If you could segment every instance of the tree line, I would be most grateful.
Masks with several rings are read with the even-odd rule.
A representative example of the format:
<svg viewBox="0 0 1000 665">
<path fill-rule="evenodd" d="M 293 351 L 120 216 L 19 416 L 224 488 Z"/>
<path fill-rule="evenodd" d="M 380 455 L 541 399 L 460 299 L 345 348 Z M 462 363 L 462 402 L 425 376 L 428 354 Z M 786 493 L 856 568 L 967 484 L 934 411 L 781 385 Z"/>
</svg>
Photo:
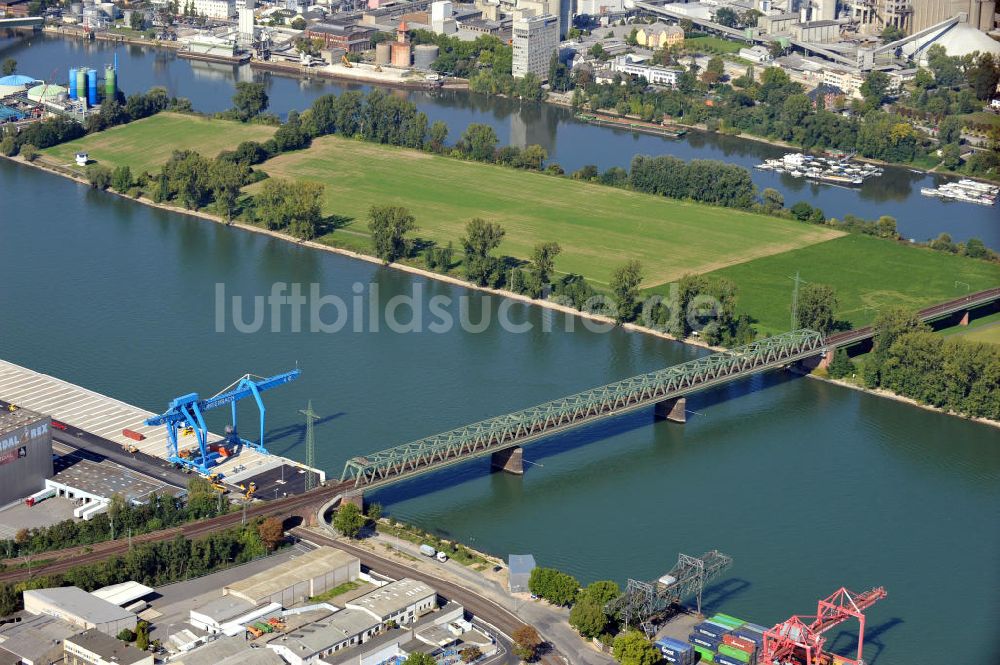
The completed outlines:
<svg viewBox="0 0 1000 665">
<path fill-rule="evenodd" d="M 184 98 L 170 97 L 164 87 L 153 87 L 148 92 L 134 94 L 126 97 L 119 91 L 116 98 L 104 100 L 99 112 L 90 114 L 83 124 L 62 116 L 56 116 L 18 129 L 4 128 L 0 134 L 0 153 L 6 156 L 14 156 L 20 153 L 43 149 L 80 138 L 87 134 L 96 132 L 147 117 L 165 110 L 180 111 L 190 111 L 190 102 Z"/>
<path fill-rule="evenodd" d="M 610 604 L 622 594 L 618 584 L 611 580 L 596 581 L 583 588 L 573 576 L 551 568 L 537 567 L 530 574 L 528 587 L 532 594 L 560 607 L 571 607 L 568 622 L 585 639 L 596 639 L 609 646 L 615 659 L 624 665 L 654 665 L 662 662 L 661 652 L 641 633 L 635 630 L 623 630 L 622 617 L 610 609 Z"/>
<path fill-rule="evenodd" d="M 128 533 L 135 536 L 175 526 L 198 519 L 214 517 L 229 511 L 231 505 L 203 479 L 196 478 L 189 481 L 187 499 L 153 494 L 146 503 L 137 505 L 125 500 L 118 494 L 112 497 L 107 511 L 86 521 L 66 520 L 50 526 L 19 530 L 13 539 L 0 541 L 0 551 L 8 558 L 57 550 L 111 540 Z"/>
<path fill-rule="evenodd" d="M 39 576 L 14 584 L 0 585 L 0 616 L 7 616 L 23 608 L 23 590 L 63 586 L 76 586 L 89 592 L 105 586 L 132 580 L 154 587 L 207 574 L 221 568 L 247 562 L 265 555 L 269 549 L 261 535 L 261 527 L 268 521 L 258 520 L 245 526 L 222 531 L 196 540 L 189 540 L 180 535 L 169 541 L 136 544 L 125 553 L 97 563 L 78 566 L 60 574 Z"/>
<path fill-rule="evenodd" d="M 872 351 L 862 360 L 861 375 L 865 385 L 874 388 L 882 388 L 923 403 L 968 416 L 1000 420 L 1000 348 L 992 344 L 969 341 L 960 336 L 945 337 L 934 333 L 912 313 L 897 307 L 879 314 L 873 325 L 874 334 Z M 845 370 L 831 371 L 831 375 L 841 374 Z"/>
</svg>

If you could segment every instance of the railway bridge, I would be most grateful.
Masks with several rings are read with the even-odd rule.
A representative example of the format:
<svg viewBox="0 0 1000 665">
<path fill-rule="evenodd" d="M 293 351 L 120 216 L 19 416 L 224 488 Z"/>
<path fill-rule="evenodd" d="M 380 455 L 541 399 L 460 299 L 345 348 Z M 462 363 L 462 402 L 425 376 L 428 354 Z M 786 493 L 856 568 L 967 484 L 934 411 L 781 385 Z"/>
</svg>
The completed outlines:
<svg viewBox="0 0 1000 665">
<path fill-rule="evenodd" d="M 926 323 L 933 323 L 951 318 L 959 325 L 968 325 L 971 311 L 1000 306 L 1000 287 L 994 287 L 930 306 L 917 312 L 917 318 Z M 838 348 L 845 348 L 871 342 L 874 336 L 874 330 L 871 325 L 831 335 L 826 338 L 826 349 L 819 366 L 826 366 L 832 361 L 833 355 Z"/>
<path fill-rule="evenodd" d="M 515 412 L 468 425 L 416 441 L 347 460 L 340 483 L 353 485 L 353 500 L 360 501 L 364 490 L 377 487 L 491 454 L 493 467 L 513 473 L 523 473 L 521 446 L 562 431 L 653 405 L 657 416 L 679 422 L 685 421 L 685 397 L 689 394 L 823 354 L 826 350 L 824 337 L 816 331 L 802 329 L 758 341 L 748 345 L 712 354 L 663 369 L 629 378 Z"/>
</svg>

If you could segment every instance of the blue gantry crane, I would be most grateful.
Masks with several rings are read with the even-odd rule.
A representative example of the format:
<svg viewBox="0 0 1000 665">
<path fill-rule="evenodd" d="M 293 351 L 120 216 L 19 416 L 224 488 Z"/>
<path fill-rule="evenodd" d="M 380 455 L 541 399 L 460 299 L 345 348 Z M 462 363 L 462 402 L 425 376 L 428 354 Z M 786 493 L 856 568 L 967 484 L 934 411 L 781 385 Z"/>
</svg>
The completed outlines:
<svg viewBox="0 0 1000 665">
<path fill-rule="evenodd" d="M 291 382 L 299 377 L 301 370 L 296 369 L 266 378 L 248 374 L 241 377 L 212 397 L 201 399 L 196 392 L 174 398 L 165 413 L 146 419 L 145 424 L 151 426 L 166 425 L 168 440 L 168 460 L 208 475 L 220 455 L 218 449 L 209 449 L 208 432 L 203 413 L 230 404 L 232 408 L 232 425 L 227 427 L 227 446 L 239 446 L 246 445 L 264 454 L 268 454 L 264 444 L 264 436 L 266 408 L 261 398 L 261 393 L 272 388 Z M 237 424 L 237 401 L 252 396 L 256 402 L 260 416 L 260 437 L 257 443 L 239 438 Z M 180 450 L 178 444 L 178 431 L 190 432 L 196 435 L 198 446 L 197 450 Z"/>
</svg>

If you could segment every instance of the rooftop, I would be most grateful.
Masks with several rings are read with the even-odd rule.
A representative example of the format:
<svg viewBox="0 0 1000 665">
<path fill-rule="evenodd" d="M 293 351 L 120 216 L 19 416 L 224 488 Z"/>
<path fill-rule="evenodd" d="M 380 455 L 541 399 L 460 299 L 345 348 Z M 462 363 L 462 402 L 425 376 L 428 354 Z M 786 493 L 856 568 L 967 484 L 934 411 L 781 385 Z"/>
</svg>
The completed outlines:
<svg viewBox="0 0 1000 665">
<path fill-rule="evenodd" d="M 191 612 L 205 616 L 221 624 L 245 614 L 254 608 L 255 604 L 242 598 L 230 595 L 224 595 L 191 609 Z"/>
<path fill-rule="evenodd" d="M 148 660 L 151 655 L 108 635 L 96 629 L 90 629 L 66 639 L 65 643 L 71 643 L 100 656 L 104 661 L 116 663 L 120 665 L 130 665 Z"/>
<path fill-rule="evenodd" d="M 181 492 L 178 488 L 160 482 L 149 476 L 144 476 L 106 460 L 96 462 L 71 456 L 64 456 L 55 461 L 52 481 L 64 484 L 81 491 L 108 499 L 117 493 L 129 501 L 146 502 L 153 493 L 172 496 Z"/>
<path fill-rule="evenodd" d="M 341 550 L 329 547 L 321 547 L 297 557 L 287 560 L 271 569 L 226 586 L 226 593 L 234 594 L 256 603 L 265 598 L 299 583 L 348 565 L 359 565 L 359 559 Z"/>
<path fill-rule="evenodd" d="M 12 412 L 5 409 L 0 410 L 0 436 L 1 436 L 35 422 L 42 418 L 42 415 L 28 409 L 20 408 Z"/>
<path fill-rule="evenodd" d="M 266 640 L 268 645 L 281 645 L 302 659 L 308 659 L 314 654 L 324 651 L 337 644 L 377 627 L 380 622 L 372 618 L 365 612 L 359 610 L 345 609 L 334 614 L 325 619 L 302 626 L 292 631 L 278 635 Z"/>
<path fill-rule="evenodd" d="M 114 604 L 93 595 L 75 586 L 71 586 L 24 591 L 25 605 L 31 599 L 37 599 L 60 608 L 64 612 L 81 618 L 91 623 L 97 624 L 106 623 L 133 618 L 134 614 Z"/>
<path fill-rule="evenodd" d="M 395 613 L 431 595 L 436 595 L 436 591 L 423 582 L 407 578 L 393 582 L 349 602 L 346 606 L 360 608 L 368 611 L 378 617 L 383 618 Z"/>
<path fill-rule="evenodd" d="M 171 661 L 172 665 L 284 665 L 284 661 L 273 650 L 253 647 L 241 637 L 237 636 L 218 639 L 184 654 Z"/>
<path fill-rule="evenodd" d="M 36 616 L 27 614 L 20 622 L 6 625 L 0 628 L 0 648 L 17 656 L 21 659 L 36 661 L 42 660 L 44 655 L 56 647 L 60 647 L 63 641 L 77 632 L 79 628 L 60 619 L 45 615 Z"/>
<path fill-rule="evenodd" d="M 521 555 L 511 554 L 508 558 L 508 565 L 511 574 L 523 574 L 530 573 L 536 566 L 534 558 L 532 554 Z"/>
<path fill-rule="evenodd" d="M 153 593 L 154 589 L 134 581 L 130 581 L 108 586 L 95 590 L 90 594 L 119 606 L 125 606 L 150 594 Z"/>
</svg>

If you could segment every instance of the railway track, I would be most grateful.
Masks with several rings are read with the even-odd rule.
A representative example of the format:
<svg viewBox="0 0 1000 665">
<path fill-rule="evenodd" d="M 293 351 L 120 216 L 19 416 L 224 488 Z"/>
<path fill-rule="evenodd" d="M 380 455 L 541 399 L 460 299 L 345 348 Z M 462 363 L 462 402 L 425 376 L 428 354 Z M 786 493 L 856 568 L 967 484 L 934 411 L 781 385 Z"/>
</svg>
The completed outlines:
<svg viewBox="0 0 1000 665">
<path fill-rule="evenodd" d="M 0 571 L 0 583 L 16 582 L 39 576 L 63 573 L 74 567 L 95 563 L 125 552 L 132 546 L 139 544 L 161 542 L 173 539 L 179 535 L 189 539 L 197 539 L 241 524 L 244 516 L 242 510 L 215 517 L 136 536 L 130 539 L 124 538 L 37 554 L 31 558 L 45 561 L 41 565 L 31 566 L 30 575 L 24 557 L 5 560 L 6 569 Z M 322 487 L 307 493 L 249 506 L 246 511 L 246 519 L 276 516 L 287 516 L 301 512 L 305 508 L 316 511 L 326 502 L 349 488 L 350 483 L 339 484 Z"/>
</svg>

